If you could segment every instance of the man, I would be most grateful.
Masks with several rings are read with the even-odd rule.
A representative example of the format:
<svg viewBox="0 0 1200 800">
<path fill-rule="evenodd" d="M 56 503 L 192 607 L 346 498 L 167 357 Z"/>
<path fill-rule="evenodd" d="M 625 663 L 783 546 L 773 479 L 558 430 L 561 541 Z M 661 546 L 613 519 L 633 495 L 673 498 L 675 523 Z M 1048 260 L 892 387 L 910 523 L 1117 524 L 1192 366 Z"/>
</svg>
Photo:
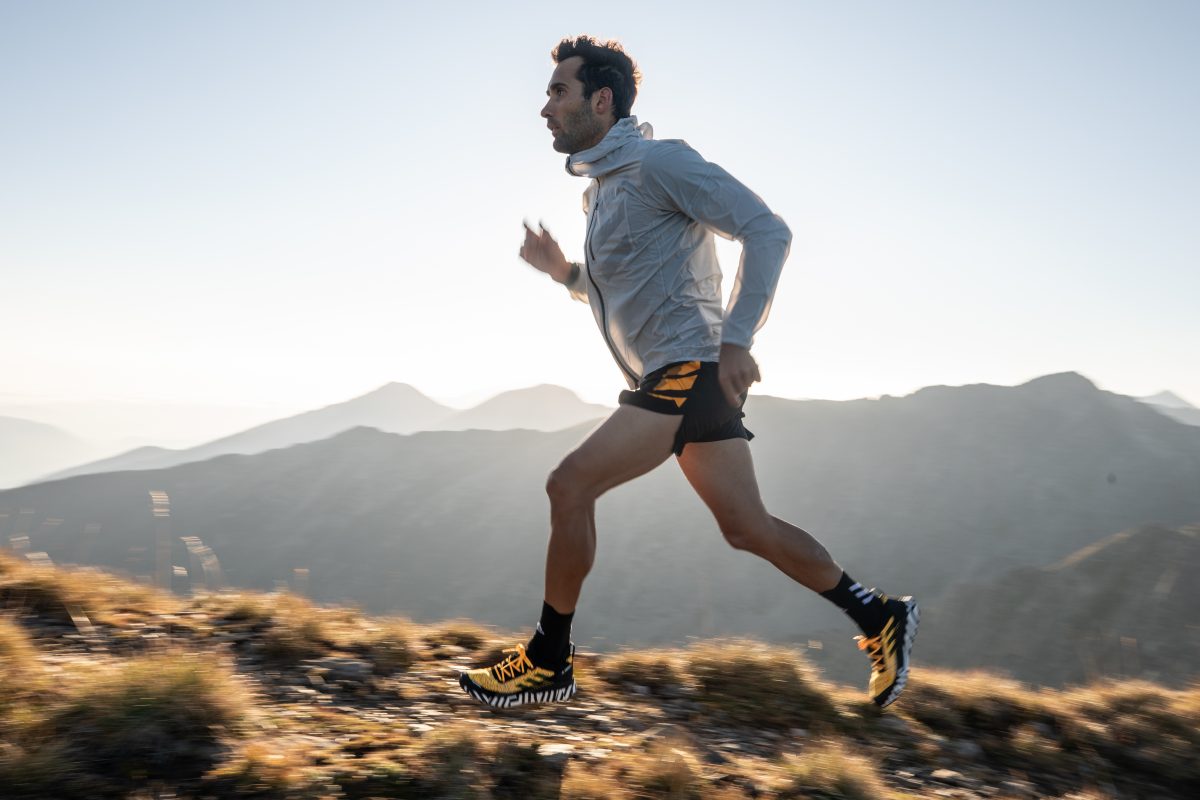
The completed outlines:
<svg viewBox="0 0 1200 800">
<path fill-rule="evenodd" d="M 786 225 L 751 191 L 681 141 L 658 141 L 630 113 L 640 75 L 621 45 L 584 36 L 560 42 L 551 54 L 556 64 L 541 113 L 570 174 L 592 179 L 584 195 L 587 226 L 584 263 L 570 263 L 547 231 L 527 228 L 520 256 L 590 306 L 612 354 L 631 389 L 620 393 L 619 408 L 553 470 L 546 485 L 552 513 L 542 614 L 532 639 L 495 665 L 462 673 L 459 684 L 474 698 L 497 707 L 567 700 L 575 693 L 570 627 L 583 581 L 592 566 L 596 542 L 594 504 L 603 493 L 658 466 L 673 453 L 686 478 L 713 514 L 729 544 L 765 558 L 794 580 L 840 606 L 862 630 L 858 645 L 872 658 L 869 694 L 881 707 L 893 702 L 903 689 L 918 621 L 918 605 L 909 597 L 895 599 L 863 587 L 846 575 L 812 535 L 768 513 L 760 497 L 741 411 L 749 386 L 761 378 L 750 350 L 754 334 L 764 322 L 792 238 Z M 742 243 L 742 258 L 727 308 L 722 314 L 719 270 L 712 235 L 713 231 Z"/>
</svg>

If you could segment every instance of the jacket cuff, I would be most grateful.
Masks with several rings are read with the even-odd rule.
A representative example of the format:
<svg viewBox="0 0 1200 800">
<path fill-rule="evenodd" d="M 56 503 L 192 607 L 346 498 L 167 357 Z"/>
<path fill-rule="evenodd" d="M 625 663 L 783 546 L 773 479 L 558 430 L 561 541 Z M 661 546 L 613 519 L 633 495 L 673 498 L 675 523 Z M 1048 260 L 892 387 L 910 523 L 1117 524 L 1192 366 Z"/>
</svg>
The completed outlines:
<svg viewBox="0 0 1200 800">
<path fill-rule="evenodd" d="M 564 284 L 572 297 L 585 303 L 588 303 L 587 290 L 587 282 L 584 268 L 577 262 L 572 262 L 571 267 L 571 271 L 566 282 Z"/>
</svg>

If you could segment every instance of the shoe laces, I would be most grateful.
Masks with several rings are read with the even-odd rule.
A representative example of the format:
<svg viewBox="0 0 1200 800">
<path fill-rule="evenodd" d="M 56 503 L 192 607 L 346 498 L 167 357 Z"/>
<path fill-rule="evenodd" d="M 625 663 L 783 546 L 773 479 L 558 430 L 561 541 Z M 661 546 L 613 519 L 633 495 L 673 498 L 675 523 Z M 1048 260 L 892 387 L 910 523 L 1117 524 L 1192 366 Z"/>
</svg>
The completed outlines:
<svg viewBox="0 0 1200 800">
<path fill-rule="evenodd" d="M 527 671 L 532 671 L 535 667 L 526 654 L 525 646 L 519 643 L 513 648 L 507 648 L 502 652 L 513 653 L 493 668 L 497 679 L 503 681 Z"/>
<path fill-rule="evenodd" d="M 883 671 L 885 667 L 885 661 L 882 636 L 869 637 L 863 636 L 855 637 L 858 648 L 866 652 L 871 660 L 873 671 Z"/>
</svg>

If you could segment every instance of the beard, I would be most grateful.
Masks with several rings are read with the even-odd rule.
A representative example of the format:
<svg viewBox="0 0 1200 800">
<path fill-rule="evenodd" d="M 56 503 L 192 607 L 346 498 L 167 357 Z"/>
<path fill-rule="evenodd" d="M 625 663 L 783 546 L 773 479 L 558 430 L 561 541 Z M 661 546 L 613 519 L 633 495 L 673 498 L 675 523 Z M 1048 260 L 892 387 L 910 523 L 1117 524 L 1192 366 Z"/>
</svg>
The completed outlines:
<svg viewBox="0 0 1200 800">
<path fill-rule="evenodd" d="M 559 135 L 553 138 L 553 147 L 556 151 L 570 155 L 592 147 L 602 139 L 606 130 L 601 118 L 594 114 L 589 104 L 585 103 L 581 108 L 565 116 L 562 122 Z"/>
</svg>

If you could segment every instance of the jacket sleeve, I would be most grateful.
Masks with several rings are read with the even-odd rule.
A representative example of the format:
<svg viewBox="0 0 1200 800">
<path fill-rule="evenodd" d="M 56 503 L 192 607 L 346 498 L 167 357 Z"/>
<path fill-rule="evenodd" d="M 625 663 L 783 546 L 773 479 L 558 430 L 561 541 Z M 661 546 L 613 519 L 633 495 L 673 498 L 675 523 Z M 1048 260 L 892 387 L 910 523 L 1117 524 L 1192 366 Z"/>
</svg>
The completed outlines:
<svg viewBox="0 0 1200 800">
<path fill-rule="evenodd" d="M 659 195 L 673 207 L 726 238 L 736 240 L 742 245 L 742 255 L 722 325 L 722 342 L 750 348 L 755 334 L 766 321 L 780 274 L 790 248 L 791 232 L 782 219 L 772 213 L 760 198 L 718 165 L 706 161 L 685 143 L 655 147 L 657 152 L 643 163 L 643 178 L 646 188 Z"/>
<path fill-rule="evenodd" d="M 571 297 L 586 304 L 589 303 L 587 291 L 587 277 L 585 273 L 586 267 L 578 262 L 572 262 L 572 269 L 569 277 L 565 285 Z"/>
</svg>

